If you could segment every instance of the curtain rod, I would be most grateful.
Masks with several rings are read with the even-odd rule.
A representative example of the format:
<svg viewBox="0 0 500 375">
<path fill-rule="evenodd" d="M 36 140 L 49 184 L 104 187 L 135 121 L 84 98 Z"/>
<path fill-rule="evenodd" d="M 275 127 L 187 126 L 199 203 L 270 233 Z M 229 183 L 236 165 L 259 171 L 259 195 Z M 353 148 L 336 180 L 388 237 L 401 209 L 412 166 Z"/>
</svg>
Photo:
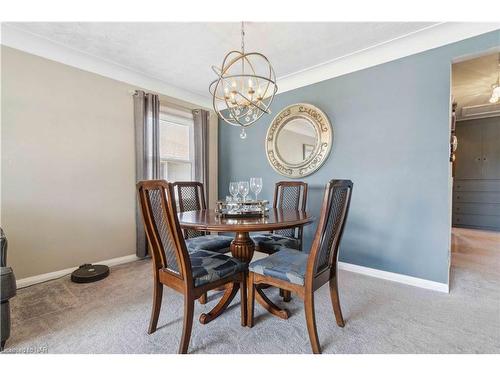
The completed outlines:
<svg viewBox="0 0 500 375">
<path fill-rule="evenodd" d="M 191 111 L 193 110 L 200 109 L 200 108 L 195 105 L 194 104 L 192 108 L 178 104 L 167 101 L 167 102 L 164 101 L 165 105 L 167 104 L 175 108 Z M 132 96 L 136 95 L 137 91 L 144 91 L 145 93 L 149 93 L 143 90 L 135 89 L 137 90 L 129 90 L 128 93 Z M 152 94 L 158 95 L 160 95 L 156 93 L 154 93 Z M 160 100 L 160 105 L 162 104 Z"/>
</svg>

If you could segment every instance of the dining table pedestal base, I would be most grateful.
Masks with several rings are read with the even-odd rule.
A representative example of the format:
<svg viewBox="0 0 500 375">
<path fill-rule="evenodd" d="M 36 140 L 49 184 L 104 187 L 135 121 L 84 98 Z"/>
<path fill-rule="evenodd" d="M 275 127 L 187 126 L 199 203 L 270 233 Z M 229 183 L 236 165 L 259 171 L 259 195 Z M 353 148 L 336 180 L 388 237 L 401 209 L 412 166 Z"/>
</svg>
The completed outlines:
<svg viewBox="0 0 500 375">
<path fill-rule="evenodd" d="M 230 250 L 233 257 L 238 259 L 248 264 L 250 263 L 253 257 L 255 249 L 255 245 L 248 232 L 237 232 L 233 241 L 230 246 Z"/>
<path fill-rule="evenodd" d="M 256 247 L 249 232 L 264 232 L 301 227 L 314 221 L 313 217 L 303 210 L 274 208 L 268 211 L 266 217 L 233 217 L 229 218 L 223 217 L 213 209 L 205 209 L 180 212 L 178 216 L 180 224 L 183 230 L 191 230 L 207 232 L 227 232 L 236 233 L 230 247 L 232 256 L 248 265 L 252 260 Z M 224 285 L 224 293 L 213 309 L 209 312 L 202 314 L 199 318 L 200 323 L 206 324 L 220 316 L 232 302 L 240 288 L 248 288 L 243 282 Z M 289 315 L 288 311 L 277 306 L 267 297 L 263 290 L 265 286 L 260 284 L 255 291 L 255 300 L 270 313 L 282 319 L 288 319 Z M 242 325 L 246 325 L 246 319 L 243 315 L 241 319 Z"/>
<path fill-rule="evenodd" d="M 255 249 L 255 245 L 248 232 L 237 232 L 235 238 L 232 242 L 230 248 L 232 256 L 248 264 L 250 263 L 253 257 Z M 215 319 L 224 312 L 235 297 L 240 287 L 238 283 L 232 283 L 234 284 L 227 285 L 223 295 L 215 307 L 210 312 L 201 314 L 198 321 L 202 324 L 206 324 Z M 282 319 L 288 319 L 289 315 L 288 311 L 280 308 L 269 299 L 258 286 L 256 289 L 256 301 L 266 309 L 270 313 Z"/>
</svg>

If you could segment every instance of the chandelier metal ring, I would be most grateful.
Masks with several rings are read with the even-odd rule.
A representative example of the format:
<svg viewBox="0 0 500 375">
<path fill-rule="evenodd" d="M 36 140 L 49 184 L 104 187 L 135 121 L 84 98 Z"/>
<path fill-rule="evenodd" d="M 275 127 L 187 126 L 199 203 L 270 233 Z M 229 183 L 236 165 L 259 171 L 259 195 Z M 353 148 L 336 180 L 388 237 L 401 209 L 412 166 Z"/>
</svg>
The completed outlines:
<svg viewBox="0 0 500 375">
<path fill-rule="evenodd" d="M 244 129 L 257 121 L 265 114 L 270 114 L 270 107 L 277 92 L 276 76 L 273 68 L 266 56 L 258 52 L 245 53 L 244 48 L 244 31 L 242 22 L 242 51 L 233 50 L 226 54 L 221 67 L 211 66 L 217 78 L 209 84 L 209 90 L 212 96 L 213 107 L 218 116 L 228 124 L 242 127 L 242 138 L 246 137 Z"/>
<path fill-rule="evenodd" d="M 270 113 L 269 109 L 277 89 L 275 74 L 273 69 L 268 60 L 263 54 L 255 52 L 244 54 L 238 51 L 231 51 L 225 58 L 221 69 L 213 65 L 212 69 L 219 77 L 210 84 L 210 91 L 213 97 L 213 105 L 218 115 L 231 125 L 238 126 L 249 126 L 255 122 L 265 113 Z M 258 87 L 261 81 L 265 82 L 262 94 L 263 100 L 259 101 L 253 101 L 239 90 L 235 90 L 235 95 L 246 101 L 247 105 L 245 109 L 240 109 L 239 114 L 229 101 L 227 95 L 224 95 L 224 82 L 230 81 L 241 80 L 246 78 L 254 78 Z M 269 73 L 268 77 L 257 75 L 248 56 L 257 56 L 262 58 L 268 63 Z M 233 74 L 227 75 L 233 66 L 238 63 L 241 59 L 245 59 L 254 74 Z M 246 115 L 250 107 L 257 108 L 260 112 L 256 117 L 252 117 L 250 121 L 241 121 Z M 239 56 L 233 59 L 226 65 L 225 63 L 230 55 L 237 53 Z M 226 108 L 220 109 L 218 105 L 217 100 L 224 102 Z M 223 111 L 230 112 L 229 116 L 221 112 Z M 231 83 L 227 83 L 226 87 L 231 85 Z M 270 99 L 266 102 L 264 99 Z"/>
</svg>

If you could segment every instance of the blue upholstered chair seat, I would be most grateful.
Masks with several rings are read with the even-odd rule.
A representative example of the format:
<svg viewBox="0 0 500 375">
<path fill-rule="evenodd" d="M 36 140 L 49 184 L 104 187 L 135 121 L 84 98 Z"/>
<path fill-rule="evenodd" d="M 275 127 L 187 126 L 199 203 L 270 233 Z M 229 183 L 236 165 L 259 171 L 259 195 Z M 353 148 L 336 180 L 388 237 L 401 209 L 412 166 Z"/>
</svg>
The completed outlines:
<svg viewBox="0 0 500 375">
<path fill-rule="evenodd" d="M 245 270 L 247 265 L 235 258 L 214 252 L 202 250 L 197 250 L 199 251 L 189 252 L 192 269 L 192 272 L 196 287 L 221 279 Z"/>
<path fill-rule="evenodd" d="M 272 233 L 260 233 L 250 236 L 254 242 L 256 246 L 263 250 L 271 253 L 280 250 L 281 247 L 285 247 L 297 250 L 301 249 L 300 248 L 300 242 L 298 239 L 287 237 L 280 235 Z"/>
<path fill-rule="evenodd" d="M 230 245 L 233 239 L 232 237 L 220 235 L 205 235 L 186 239 L 186 244 L 188 252 L 192 252 L 200 250 L 204 250 L 211 251 L 219 253 L 225 253 L 229 251 Z"/>
<path fill-rule="evenodd" d="M 249 270 L 255 273 L 279 279 L 296 284 L 301 285 L 305 285 L 305 277 L 308 258 L 308 254 L 293 249 L 282 247 L 279 251 L 271 255 L 253 262 L 249 266 Z"/>
</svg>

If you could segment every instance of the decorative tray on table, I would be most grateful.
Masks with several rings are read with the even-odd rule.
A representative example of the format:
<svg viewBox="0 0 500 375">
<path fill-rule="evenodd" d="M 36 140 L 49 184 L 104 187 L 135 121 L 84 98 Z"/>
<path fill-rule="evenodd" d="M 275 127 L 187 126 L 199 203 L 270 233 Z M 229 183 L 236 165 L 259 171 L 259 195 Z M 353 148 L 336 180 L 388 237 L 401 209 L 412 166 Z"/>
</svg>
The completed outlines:
<svg viewBox="0 0 500 375">
<path fill-rule="evenodd" d="M 230 202 L 224 201 L 218 201 L 217 203 L 216 210 L 215 210 L 218 216 L 228 218 L 240 218 L 259 217 L 263 217 L 268 215 L 269 208 L 268 206 L 269 202 L 266 200 L 247 200 L 245 201 Z"/>
</svg>

